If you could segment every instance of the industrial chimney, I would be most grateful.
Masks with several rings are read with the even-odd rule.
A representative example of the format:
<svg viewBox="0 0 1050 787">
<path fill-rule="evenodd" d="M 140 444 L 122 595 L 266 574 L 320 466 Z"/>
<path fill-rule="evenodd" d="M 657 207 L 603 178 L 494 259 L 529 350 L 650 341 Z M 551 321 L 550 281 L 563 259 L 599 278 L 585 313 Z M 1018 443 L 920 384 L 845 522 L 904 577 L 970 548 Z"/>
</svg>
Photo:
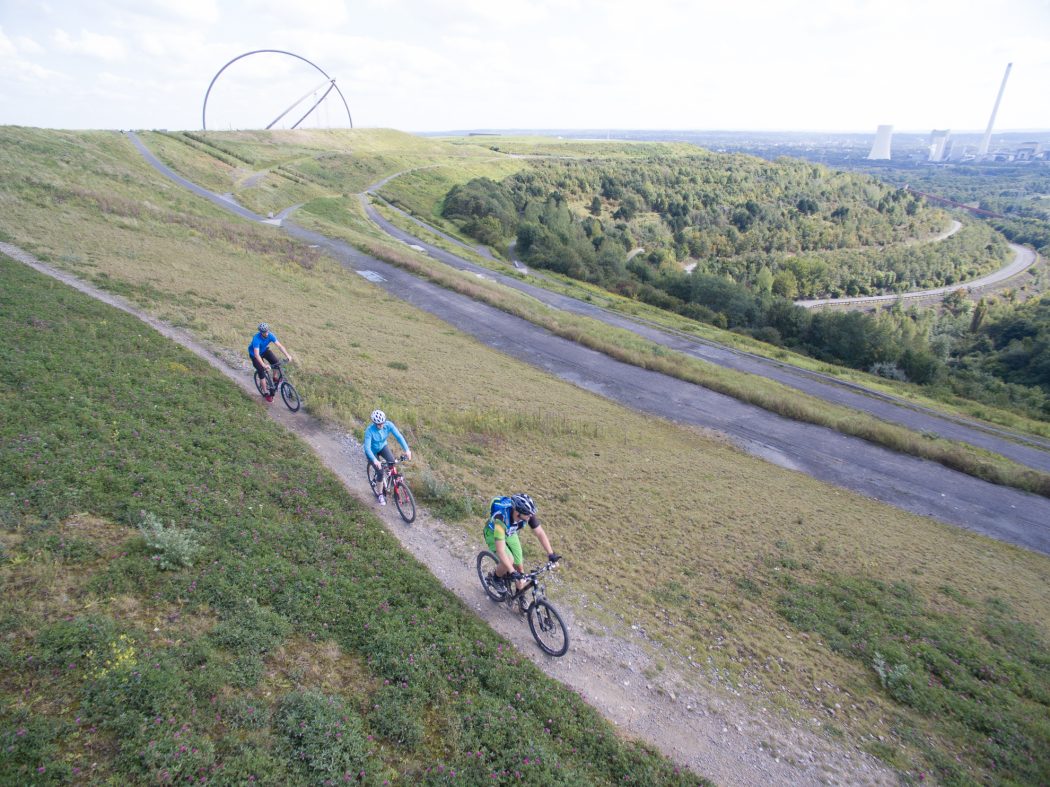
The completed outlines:
<svg viewBox="0 0 1050 787">
<path fill-rule="evenodd" d="M 977 156 L 980 157 L 987 155 L 992 131 L 1002 96 L 1012 67 L 1012 63 L 1008 63 L 1002 81 L 989 121 L 987 128 L 978 147 Z"/>
</svg>

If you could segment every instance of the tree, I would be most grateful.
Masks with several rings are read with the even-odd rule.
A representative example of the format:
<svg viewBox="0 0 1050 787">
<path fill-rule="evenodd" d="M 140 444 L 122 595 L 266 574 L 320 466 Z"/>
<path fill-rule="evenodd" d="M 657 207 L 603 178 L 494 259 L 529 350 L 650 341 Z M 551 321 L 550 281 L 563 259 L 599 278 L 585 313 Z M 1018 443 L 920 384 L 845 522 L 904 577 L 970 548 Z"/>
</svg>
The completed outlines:
<svg viewBox="0 0 1050 787">
<path fill-rule="evenodd" d="M 792 300 L 796 298 L 798 294 L 798 281 L 794 273 L 789 270 L 780 270 L 775 274 L 772 284 L 772 291 L 776 294 L 784 298 Z"/>
<path fill-rule="evenodd" d="M 591 214 L 596 217 L 600 216 L 602 209 L 602 204 L 599 196 L 595 195 L 591 201 L 590 210 Z"/>
<path fill-rule="evenodd" d="M 971 333 L 976 333 L 979 329 L 988 312 L 988 306 L 986 300 L 982 297 L 975 308 L 969 329 Z"/>
<path fill-rule="evenodd" d="M 774 278 L 768 267 L 762 265 L 755 277 L 754 285 L 756 290 L 763 295 L 769 295 L 772 291 Z"/>
</svg>

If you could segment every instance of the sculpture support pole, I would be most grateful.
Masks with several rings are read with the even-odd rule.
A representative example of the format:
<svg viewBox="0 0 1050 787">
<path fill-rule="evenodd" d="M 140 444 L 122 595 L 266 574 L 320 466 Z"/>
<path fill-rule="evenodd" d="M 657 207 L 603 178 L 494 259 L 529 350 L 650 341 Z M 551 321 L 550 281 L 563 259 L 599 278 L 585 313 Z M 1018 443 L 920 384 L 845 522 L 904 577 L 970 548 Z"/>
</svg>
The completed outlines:
<svg viewBox="0 0 1050 787">
<path fill-rule="evenodd" d="M 219 77 L 229 66 L 241 59 L 253 55 L 263 53 L 273 53 L 287 55 L 299 59 L 311 66 L 323 75 L 330 83 L 340 97 L 346 110 L 350 127 L 354 128 L 348 105 L 344 96 L 335 83 L 335 79 L 331 77 L 321 68 L 307 59 L 297 54 L 282 50 L 270 49 L 263 49 L 248 52 L 234 58 L 225 64 L 215 75 L 211 81 L 205 95 L 202 108 L 202 130 L 206 131 L 206 109 L 211 90 Z"/>
</svg>

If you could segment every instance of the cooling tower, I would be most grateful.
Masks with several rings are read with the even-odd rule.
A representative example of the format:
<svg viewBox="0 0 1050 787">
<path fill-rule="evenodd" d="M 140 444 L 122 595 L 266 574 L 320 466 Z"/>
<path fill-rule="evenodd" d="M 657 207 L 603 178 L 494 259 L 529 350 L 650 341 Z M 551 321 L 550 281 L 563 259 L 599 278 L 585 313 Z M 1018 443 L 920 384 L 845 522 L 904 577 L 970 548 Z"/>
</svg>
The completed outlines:
<svg viewBox="0 0 1050 787">
<path fill-rule="evenodd" d="M 945 156 L 945 150 L 949 135 L 949 130 L 932 130 L 931 135 L 929 149 L 929 162 L 940 162 L 944 160 Z"/>
<path fill-rule="evenodd" d="M 992 131 L 1002 96 L 1012 67 L 1012 63 L 1008 63 L 1002 81 L 989 121 L 987 128 L 981 140 L 977 153 L 978 157 L 987 155 Z"/>
<path fill-rule="evenodd" d="M 878 125 L 876 133 L 876 137 L 870 153 L 867 158 L 870 160 L 887 160 L 891 158 L 891 141 L 893 125 Z"/>
</svg>

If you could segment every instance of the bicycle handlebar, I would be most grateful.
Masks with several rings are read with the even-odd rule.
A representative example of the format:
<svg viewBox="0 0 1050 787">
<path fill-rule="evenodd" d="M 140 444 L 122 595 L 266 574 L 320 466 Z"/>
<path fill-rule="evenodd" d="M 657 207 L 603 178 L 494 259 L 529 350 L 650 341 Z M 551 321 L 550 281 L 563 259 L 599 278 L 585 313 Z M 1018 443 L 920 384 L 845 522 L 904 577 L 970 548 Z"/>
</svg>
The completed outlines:
<svg viewBox="0 0 1050 787">
<path fill-rule="evenodd" d="M 541 574 L 551 570 L 558 564 L 553 561 L 548 561 L 543 565 L 535 568 L 528 572 L 521 574 L 521 579 L 534 579 Z"/>
</svg>

